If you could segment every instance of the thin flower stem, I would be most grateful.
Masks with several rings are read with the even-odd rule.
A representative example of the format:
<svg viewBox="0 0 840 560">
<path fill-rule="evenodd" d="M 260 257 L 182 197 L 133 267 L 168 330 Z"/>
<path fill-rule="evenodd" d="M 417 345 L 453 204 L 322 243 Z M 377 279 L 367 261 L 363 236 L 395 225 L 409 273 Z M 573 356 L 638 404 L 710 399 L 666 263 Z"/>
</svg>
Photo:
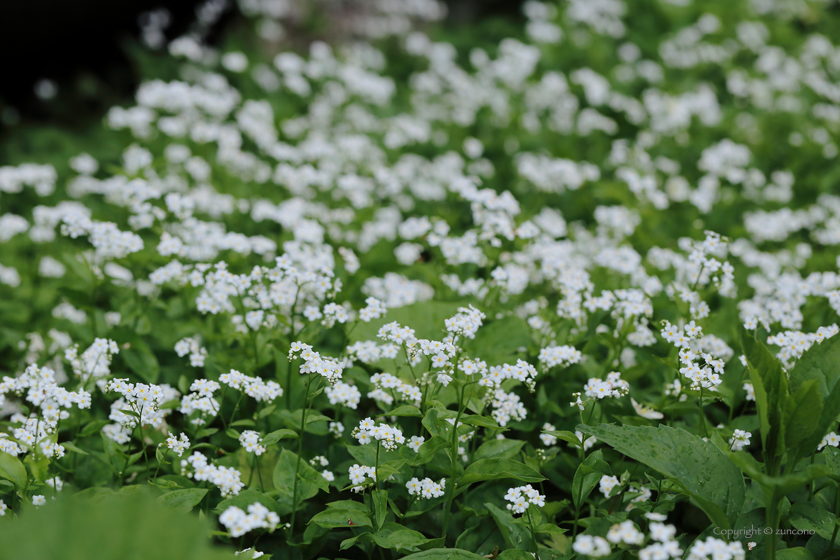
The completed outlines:
<svg viewBox="0 0 840 560">
<path fill-rule="evenodd" d="M 159 462 L 154 475 L 152 479 L 157 479 L 158 474 L 161 466 L 168 455 L 168 454 L 170 450 L 167 446 L 167 448 L 163 457 Z"/>
<path fill-rule="evenodd" d="M 458 423 L 465 408 L 463 401 L 465 386 L 461 385 L 459 392 L 459 410 L 452 428 L 453 431 L 450 454 L 451 466 L 451 475 L 454 479 L 456 469 L 457 451 L 457 444 L 458 440 L 457 433 Z M 455 484 L 453 480 L 447 488 L 447 499 L 445 505 L 445 511 L 443 523 L 442 538 L 445 541 L 447 535 L 452 503 L 454 498 L 455 490 Z"/>
<path fill-rule="evenodd" d="M 298 502 L 298 496 L 297 492 L 298 486 L 298 475 L 300 468 L 301 460 L 301 456 L 303 449 L 304 434 L 308 412 L 311 405 L 311 401 L 308 406 L 306 402 L 309 396 L 311 386 L 313 377 L 317 377 L 318 383 L 320 382 L 320 377 L 316 374 L 309 374 L 306 385 L 304 400 L 304 406 L 303 410 L 299 436 L 299 443 L 293 483 L 293 508 L 291 516 L 290 527 L 291 534 L 293 534 Z"/>
</svg>

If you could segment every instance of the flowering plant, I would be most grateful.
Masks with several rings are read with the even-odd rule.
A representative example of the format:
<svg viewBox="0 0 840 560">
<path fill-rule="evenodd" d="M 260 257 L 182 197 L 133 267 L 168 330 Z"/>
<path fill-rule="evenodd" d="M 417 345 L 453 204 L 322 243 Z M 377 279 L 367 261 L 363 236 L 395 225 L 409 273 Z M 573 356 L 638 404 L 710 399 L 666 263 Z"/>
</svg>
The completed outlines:
<svg viewBox="0 0 840 560">
<path fill-rule="evenodd" d="M 434 0 L 372 3 L 344 23 L 357 40 L 312 41 L 302 55 L 283 40 L 284 29 L 302 25 L 301 15 L 278 0 L 238 0 L 249 33 L 213 48 L 199 29 L 166 45 L 174 71 L 146 76 L 130 106 L 110 109 L 103 130 L 120 154 L 61 153 L 61 165 L 22 163 L 0 167 L 0 525 L 48 510 L 64 497 L 120 499 L 142 487 L 185 516 L 198 514 L 215 525 L 213 541 L 257 558 L 572 558 L 672 559 L 828 558 L 837 553 L 840 507 L 840 327 L 840 199 L 834 189 L 840 129 L 840 22 L 831 3 L 814 1 L 573 0 L 562 3 L 524 1 L 522 22 L 487 27 L 486 37 L 469 46 L 438 24 L 445 6 Z M 748 542 L 735 529 L 755 523 L 770 529 Z M 813 535 L 778 538 L 790 526 Z"/>
</svg>

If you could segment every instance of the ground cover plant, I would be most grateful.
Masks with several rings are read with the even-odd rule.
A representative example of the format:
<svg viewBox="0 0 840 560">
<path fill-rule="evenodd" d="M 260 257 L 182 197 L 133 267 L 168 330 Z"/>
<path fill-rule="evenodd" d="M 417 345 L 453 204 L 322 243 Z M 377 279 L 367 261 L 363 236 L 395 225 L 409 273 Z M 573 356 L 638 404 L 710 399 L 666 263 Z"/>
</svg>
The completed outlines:
<svg viewBox="0 0 840 560">
<path fill-rule="evenodd" d="M 193 34 L 171 41 L 163 52 L 135 53 L 146 77 L 132 105 L 114 107 L 86 140 L 50 132 L 7 140 L 0 175 L 0 511 L 0 557 L 90 557 L 89 542 L 102 542 L 101 557 L 219 557 L 477 559 L 481 558 L 800 559 L 839 558 L 840 406 L 838 131 L 840 126 L 840 8 L 835 1 L 582 0 L 523 3 L 521 22 L 492 20 L 471 28 L 443 25 L 444 7 L 432 0 L 372 3 L 332 21 L 319 19 L 330 6 L 265 0 L 239 0 L 246 19 L 213 48 L 202 41 L 203 26 L 219 14 L 208 3 Z M 301 40 L 308 24 L 323 40 Z"/>
</svg>

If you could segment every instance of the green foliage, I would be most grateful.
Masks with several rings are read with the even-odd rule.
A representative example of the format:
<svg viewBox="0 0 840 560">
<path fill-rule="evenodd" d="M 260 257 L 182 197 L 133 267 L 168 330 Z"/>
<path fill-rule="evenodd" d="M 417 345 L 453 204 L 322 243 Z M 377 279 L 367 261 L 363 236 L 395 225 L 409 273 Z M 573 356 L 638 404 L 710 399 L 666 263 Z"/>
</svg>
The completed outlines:
<svg viewBox="0 0 840 560">
<path fill-rule="evenodd" d="M 83 560 L 93 558 L 104 560 L 145 560 L 152 557 L 167 560 L 213 560 L 233 557 L 233 553 L 211 546 L 207 538 L 209 530 L 208 524 L 193 516 L 186 516 L 173 509 L 158 503 L 144 492 L 135 492 L 130 495 L 109 494 L 95 500 L 88 497 L 62 496 L 37 510 L 31 509 L 15 523 L 0 523 L 0 539 L 4 543 L 0 550 L 0 559 L 36 558 L 46 560 Z"/>
</svg>

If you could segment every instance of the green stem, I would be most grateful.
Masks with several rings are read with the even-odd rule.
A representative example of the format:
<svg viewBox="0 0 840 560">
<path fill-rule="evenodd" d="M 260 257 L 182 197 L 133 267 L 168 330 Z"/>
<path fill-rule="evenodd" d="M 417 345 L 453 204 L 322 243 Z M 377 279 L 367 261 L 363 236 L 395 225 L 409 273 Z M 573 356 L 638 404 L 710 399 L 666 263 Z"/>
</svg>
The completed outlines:
<svg viewBox="0 0 840 560">
<path fill-rule="evenodd" d="M 302 450 L 303 450 L 304 432 L 306 424 L 306 420 L 311 403 L 307 407 L 306 402 L 309 396 L 311 386 L 313 377 L 317 377 L 319 381 L 321 377 L 317 374 L 309 374 L 306 385 L 304 400 L 304 406 L 303 410 L 299 436 L 299 442 L 296 465 L 295 467 L 293 487 L 293 508 L 291 516 L 290 529 L 291 534 L 294 534 L 294 526 L 298 501 L 298 475 L 300 467 Z"/>
<path fill-rule="evenodd" d="M 154 475 L 153 478 L 156 480 L 161 466 L 166 458 L 169 452 L 170 451 L 168 447 L 167 448 L 163 458 L 159 462 Z"/>
<path fill-rule="evenodd" d="M 834 510 L 836 516 L 840 510 L 840 485 L 836 488 L 835 499 L 835 506 Z M 830 549 L 833 549 L 840 525 L 839 526 L 836 522 L 833 531 L 830 545 Z"/>
<path fill-rule="evenodd" d="M 375 463 L 375 468 L 374 472 L 375 480 L 375 486 L 377 490 L 380 488 L 380 479 L 378 471 L 380 455 L 381 441 L 377 440 L 376 456 Z"/>
<path fill-rule="evenodd" d="M 234 420 L 235 416 L 238 411 L 241 402 L 244 395 L 244 391 L 240 390 L 240 394 L 230 418 L 228 425 L 232 424 Z"/>
<path fill-rule="evenodd" d="M 445 541 L 447 535 L 452 503 L 454 498 L 456 484 L 454 483 L 455 471 L 456 473 L 457 450 L 458 436 L 457 438 L 458 424 L 461 416 L 464 410 L 465 406 L 463 402 L 464 390 L 464 386 L 462 385 L 459 392 L 459 407 L 457 416 L 453 425 L 453 429 L 451 447 L 450 453 L 452 481 L 447 489 L 447 500 L 445 506 L 445 511 L 443 523 L 442 539 Z"/>
<path fill-rule="evenodd" d="M 529 507 L 526 511 L 528 516 L 532 543 L 535 551 L 535 559 L 539 560 L 539 547 L 535 535 L 536 530 L 531 513 L 531 508 Z"/>
<path fill-rule="evenodd" d="M 779 500 L 776 500 L 774 495 L 765 495 L 766 509 L 766 526 L 771 529 L 771 533 L 767 536 L 766 543 L 766 560 L 775 560 L 776 555 L 777 535 L 780 519 Z M 775 458 L 771 461 L 764 461 L 768 467 L 768 471 L 771 477 L 778 477 L 780 470 L 780 462 L 778 458 Z"/>
</svg>

